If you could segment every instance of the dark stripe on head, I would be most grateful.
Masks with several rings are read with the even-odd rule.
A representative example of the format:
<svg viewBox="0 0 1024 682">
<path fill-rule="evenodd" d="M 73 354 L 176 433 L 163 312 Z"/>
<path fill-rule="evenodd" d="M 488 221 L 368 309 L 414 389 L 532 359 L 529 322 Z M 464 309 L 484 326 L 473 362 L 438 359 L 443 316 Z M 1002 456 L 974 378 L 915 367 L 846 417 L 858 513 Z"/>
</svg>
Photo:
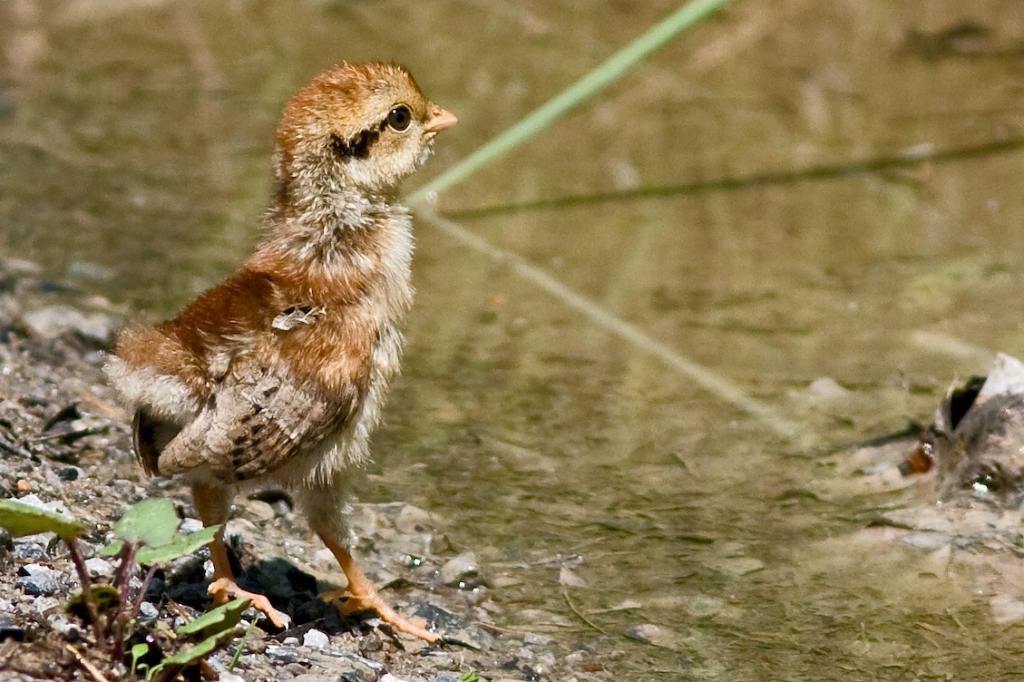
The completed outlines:
<svg viewBox="0 0 1024 682">
<path fill-rule="evenodd" d="M 347 141 L 343 140 L 336 135 L 332 135 L 331 140 L 331 147 L 333 152 L 340 158 L 353 158 L 364 159 L 369 157 L 370 149 L 380 136 L 380 131 L 376 129 L 368 129 L 360 132 Z"/>
</svg>

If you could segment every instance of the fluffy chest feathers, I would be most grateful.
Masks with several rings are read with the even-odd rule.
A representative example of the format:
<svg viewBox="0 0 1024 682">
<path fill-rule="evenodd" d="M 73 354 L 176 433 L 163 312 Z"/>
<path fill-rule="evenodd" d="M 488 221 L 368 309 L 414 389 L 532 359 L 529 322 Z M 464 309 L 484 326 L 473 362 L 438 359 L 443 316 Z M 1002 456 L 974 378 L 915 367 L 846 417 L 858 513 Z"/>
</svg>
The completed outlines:
<svg viewBox="0 0 1024 682">
<path fill-rule="evenodd" d="M 177 318 L 165 325 L 167 332 L 189 346 L 213 383 L 226 379 L 232 363 L 253 361 L 264 367 L 279 367 L 300 382 L 309 383 L 330 396 L 351 390 L 354 383 L 360 397 L 366 393 L 369 382 L 389 378 L 397 367 L 400 340 L 393 328 L 411 304 L 410 266 L 412 243 L 409 217 L 403 211 L 363 228 L 318 228 L 322 240 L 307 239 L 295 250 L 271 236 L 243 266 L 238 274 L 196 301 Z"/>
<path fill-rule="evenodd" d="M 409 272 L 412 246 L 409 219 L 403 211 L 370 229 L 361 231 L 314 258 L 302 258 L 268 239 L 234 276 L 200 296 L 177 317 L 153 329 L 131 328 L 123 334 L 109 374 L 137 411 L 137 449 L 148 471 L 167 475 L 197 470 L 227 482 L 258 478 L 271 473 L 291 480 L 311 475 L 319 479 L 366 456 L 368 436 L 376 424 L 389 380 L 397 373 L 402 343 L 396 324 L 412 300 Z"/>
</svg>

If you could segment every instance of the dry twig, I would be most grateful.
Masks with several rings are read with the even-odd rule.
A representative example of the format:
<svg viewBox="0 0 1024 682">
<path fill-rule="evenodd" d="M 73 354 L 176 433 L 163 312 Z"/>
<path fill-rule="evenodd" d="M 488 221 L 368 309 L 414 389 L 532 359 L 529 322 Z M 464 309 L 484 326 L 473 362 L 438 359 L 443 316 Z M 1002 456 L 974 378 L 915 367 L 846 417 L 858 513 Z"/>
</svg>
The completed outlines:
<svg viewBox="0 0 1024 682">
<path fill-rule="evenodd" d="M 567 590 L 563 590 L 562 593 L 564 599 L 571 611 L 587 625 L 597 631 L 608 636 L 609 633 L 604 629 L 599 626 L 592 621 L 580 611 L 579 611 L 570 598 Z"/>
<path fill-rule="evenodd" d="M 97 682 L 110 682 L 97 667 L 80 653 L 77 648 L 70 644 L 66 644 L 65 648 L 73 654 L 80 665 L 89 673 L 94 677 Z"/>
</svg>

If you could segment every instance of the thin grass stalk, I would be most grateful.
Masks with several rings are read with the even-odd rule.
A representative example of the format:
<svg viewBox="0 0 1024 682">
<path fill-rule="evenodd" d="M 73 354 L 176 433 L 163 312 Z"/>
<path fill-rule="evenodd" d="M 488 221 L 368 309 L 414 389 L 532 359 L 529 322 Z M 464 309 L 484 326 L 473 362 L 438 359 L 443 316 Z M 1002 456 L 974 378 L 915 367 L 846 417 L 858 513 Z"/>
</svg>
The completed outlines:
<svg viewBox="0 0 1024 682">
<path fill-rule="evenodd" d="M 409 203 L 417 203 L 432 195 L 437 195 L 465 179 L 476 171 L 542 131 L 566 113 L 594 96 L 674 37 L 726 4 L 730 0 L 693 0 L 666 18 L 576 82 L 501 134 L 497 136 L 428 184 L 420 188 L 408 197 Z"/>
</svg>

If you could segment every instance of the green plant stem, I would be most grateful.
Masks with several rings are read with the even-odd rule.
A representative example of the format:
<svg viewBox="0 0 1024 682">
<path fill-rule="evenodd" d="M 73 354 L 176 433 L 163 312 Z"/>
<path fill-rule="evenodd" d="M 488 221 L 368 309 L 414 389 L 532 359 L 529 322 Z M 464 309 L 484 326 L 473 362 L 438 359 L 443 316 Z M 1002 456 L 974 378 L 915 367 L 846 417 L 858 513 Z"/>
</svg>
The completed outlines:
<svg viewBox="0 0 1024 682">
<path fill-rule="evenodd" d="M 419 203 L 429 196 L 438 194 L 465 179 L 481 167 L 489 163 L 538 133 L 569 111 L 594 96 L 681 32 L 726 4 L 730 0 L 693 0 L 656 25 L 571 86 L 465 158 L 433 181 L 420 188 L 408 197 L 409 203 Z"/>
<path fill-rule="evenodd" d="M 247 642 L 248 638 L 255 627 L 256 623 L 255 617 L 250 623 L 241 641 L 238 645 L 233 655 L 228 668 L 229 672 L 233 671 L 239 660 L 242 652 Z"/>
<path fill-rule="evenodd" d="M 137 620 L 140 614 L 141 606 L 145 599 L 150 584 L 158 569 L 158 565 L 153 565 L 148 570 L 139 590 L 137 597 L 133 603 L 133 607 L 128 620 L 129 622 Z"/>
<path fill-rule="evenodd" d="M 123 658 L 125 633 L 129 620 L 125 615 L 128 610 L 130 587 L 130 579 L 135 560 L 135 556 L 141 543 L 137 542 L 125 543 L 121 553 L 121 560 L 114 581 L 114 587 L 119 590 L 120 598 L 114 618 L 112 627 L 114 643 L 113 655 L 116 660 Z"/>
<path fill-rule="evenodd" d="M 91 583 L 82 553 L 74 537 L 65 538 L 65 542 L 68 548 L 70 557 L 75 568 L 80 582 L 83 600 L 96 636 L 97 646 L 102 652 L 107 653 L 106 634 L 99 620 L 99 612 L 92 593 Z"/>
</svg>

